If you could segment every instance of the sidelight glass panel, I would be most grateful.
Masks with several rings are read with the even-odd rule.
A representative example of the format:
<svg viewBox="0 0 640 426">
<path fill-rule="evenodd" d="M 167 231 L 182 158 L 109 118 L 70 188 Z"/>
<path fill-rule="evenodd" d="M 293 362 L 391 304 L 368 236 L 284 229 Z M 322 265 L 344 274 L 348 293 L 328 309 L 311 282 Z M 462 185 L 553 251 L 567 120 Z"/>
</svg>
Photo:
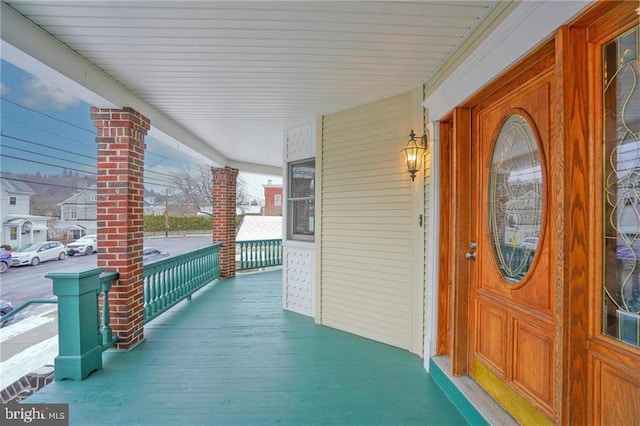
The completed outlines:
<svg viewBox="0 0 640 426">
<path fill-rule="evenodd" d="M 534 256 L 540 245 L 540 236 L 543 212 L 543 180 L 542 167 L 537 144 L 529 124 L 525 118 L 517 114 L 509 117 L 504 123 L 498 135 L 494 149 L 489 178 L 489 229 L 491 246 L 498 269 L 504 278 L 511 283 L 516 283 L 522 280 L 530 269 Z"/>
<path fill-rule="evenodd" d="M 603 245 L 604 269 L 603 286 L 603 333 L 635 346 L 640 346 L 640 90 L 639 86 L 640 62 L 638 52 L 640 43 L 639 26 L 603 46 L 603 159 L 604 183 Z"/>
</svg>

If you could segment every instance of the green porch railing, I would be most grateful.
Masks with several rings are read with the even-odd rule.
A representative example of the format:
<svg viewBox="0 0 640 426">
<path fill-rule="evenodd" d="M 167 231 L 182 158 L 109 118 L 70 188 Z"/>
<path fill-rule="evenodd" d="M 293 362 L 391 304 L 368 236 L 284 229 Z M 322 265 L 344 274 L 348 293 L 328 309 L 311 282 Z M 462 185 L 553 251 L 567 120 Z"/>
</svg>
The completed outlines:
<svg viewBox="0 0 640 426">
<path fill-rule="evenodd" d="M 145 324 L 184 299 L 190 299 L 192 294 L 205 285 L 213 281 L 220 276 L 219 253 L 221 242 L 214 245 L 150 264 L 144 266 L 144 318 Z"/>
<path fill-rule="evenodd" d="M 102 298 L 102 326 L 99 333 L 102 335 L 102 345 L 103 351 L 114 345 L 118 342 L 118 337 L 113 335 L 110 325 L 110 316 L 109 293 L 113 281 L 119 278 L 119 272 L 104 272 L 100 274 L 100 291 Z"/>
<path fill-rule="evenodd" d="M 236 241 L 236 270 L 239 271 L 262 268 L 282 265 L 282 239 L 269 239 L 271 240 Z"/>
<path fill-rule="evenodd" d="M 108 294 L 112 285 L 112 281 L 117 280 L 120 275 L 116 272 L 102 272 L 99 277 L 100 283 L 100 287 L 98 296 L 102 298 L 102 308 L 100 306 L 100 299 L 98 299 L 98 303 L 96 307 L 96 313 L 102 309 L 102 318 L 99 333 L 102 337 L 102 350 L 105 350 L 117 343 L 118 338 L 113 336 L 110 324 L 110 312 Z M 53 298 L 49 299 L 32 299 L 25 302 L 5 315 L 0 317 L 0 324 L 1 324 L 13 317 L 28 307 L 33 304 L 58 304 L 58 298 Z M 59 338 L 66 339 L 65 335 L 68 330 L 64 329 L 59 331 Z M 57 275 L 52 274 L 48 277 L 52 279 Z"/>
<path fill-rule="evenodd" d="M 3 324 L 10 319 L 29 306 L 33 304 L 56 304 L 59 302 L 55 297 L 51 299 L 35 299 L 29 300 L 20 305 L 16 308 L 4 315 L 0 317 L 0 324 Z"/>
<path fill-rule="evenodd" d="M 102 353 L 108 348 L 114 345 L 118 339 L 112 335 L 110 324 L 109 292 L 111 288 L 112 281 L 118 279 L 119 275 L 116 271 L 105 273 L 102 268 L 94 268 L 90 270 L 77 270 L 50 273 L 44 276 L 53 281 L 53 294 L 57 296 L 58 312 L 58 355 L 55 359 L 55 380 L 69 379 L 78 380 L 84 380 L 91 372 L 102 368 Z M 102 317 L 100 313 L 102 303 Z"/>
</svg>

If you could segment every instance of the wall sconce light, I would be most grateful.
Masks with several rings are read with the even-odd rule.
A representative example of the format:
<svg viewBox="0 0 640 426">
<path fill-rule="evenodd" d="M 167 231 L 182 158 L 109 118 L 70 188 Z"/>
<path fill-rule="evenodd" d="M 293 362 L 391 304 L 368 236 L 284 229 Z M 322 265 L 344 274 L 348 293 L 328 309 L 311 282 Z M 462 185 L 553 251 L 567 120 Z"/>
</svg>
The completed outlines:
<svg viewBox="0 0 640 426">
<path fill-rule="evenodd" d="M 412 129 L 410 133 L 410 138 L 405 147 L 402 151 L 403 151 L 406 157 L 406 164 L 407 170 L 410 174 L 412 181 L 414 181 L 416 174 L 422 167 L 422 163 L 424 152 L 427 148 L 428 139 L 428 135 L 426 131 L 419 139 L 416 139 L 414 131 Z"/>
</svg>

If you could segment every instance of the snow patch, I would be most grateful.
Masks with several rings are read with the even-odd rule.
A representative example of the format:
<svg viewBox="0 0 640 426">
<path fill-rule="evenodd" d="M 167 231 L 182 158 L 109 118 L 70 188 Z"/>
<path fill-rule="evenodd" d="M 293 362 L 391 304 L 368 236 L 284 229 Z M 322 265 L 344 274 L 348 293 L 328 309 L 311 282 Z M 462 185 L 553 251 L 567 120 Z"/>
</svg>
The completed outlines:
<svg viewBox="0 0 640 426">
<path fill-rule="evenodd" d="M 38 316 L 31 316 L 17 322 L 11 323 L 0 329 L 0 343 L 1 343 L 16 336 L 29 331 L 44 324 L 54 321 L 56 317 Z"/>
<path fill-rule="evenodd" d="M 0 389 L 4 389 L 22 377 L 41 368 L 46 365 L 53 365 L 55 358 L 58 354 L 58 337 L 55 336 L 28 348 L 28 349 L 13 356 L 9 359 L 0 363 Z"/>
</svg>

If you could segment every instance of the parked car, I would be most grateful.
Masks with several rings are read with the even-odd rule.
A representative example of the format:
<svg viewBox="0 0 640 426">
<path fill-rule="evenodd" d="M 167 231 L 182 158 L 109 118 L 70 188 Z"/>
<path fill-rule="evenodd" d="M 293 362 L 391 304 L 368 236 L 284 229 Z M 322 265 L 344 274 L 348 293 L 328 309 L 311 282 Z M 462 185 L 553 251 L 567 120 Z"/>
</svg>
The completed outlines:
<svg viewBox="0 0 640 426">
<path fill-rule="evenodd" d="M 89 255 L 97 252 L 97 235 L 94 234 L 90 235 L 86 235 L 71 243 L 67 245 L 67 253 L 69 256 L 73 256 L 77 253 L 78 254 Z"/>
<path fill-rule="evenodd" d="M 11 265 L 12 259 L 12 255 L 3 248 L 0 248 L 0 273 L 2 273 L 8 270 L 8 269 Z"/>
<path fill-rule="evenodd" d="M 12 303 L 4 300 L 0 300 L 0 316 L 4 316 L 5 315 L 13 310 L 13 306 Z M 3 321 L 0 325 L 0 328 L 3 327 L 13 320 L 14 317 L 12 317 L 7 320 Z"/>
<path fill-rule="evenodd" d="M 49 241 L 47 242 L 40 242 L 28 244 L 17 249 L 12 255 L 12 266 L 30 265 L 34 266 L 42 262 L 55 259 L 62 260 L 66 258 L 67 254 L 67 249 L 60 241 Z"/>
<path fill-rule="evenodd" d="M 161 251 L 157 249 L 149 247 L 145 247 L 143 250 L 143 264 L 151 263 L 153 262 L 169 256 L 168 252 Z"/>
</svg>

